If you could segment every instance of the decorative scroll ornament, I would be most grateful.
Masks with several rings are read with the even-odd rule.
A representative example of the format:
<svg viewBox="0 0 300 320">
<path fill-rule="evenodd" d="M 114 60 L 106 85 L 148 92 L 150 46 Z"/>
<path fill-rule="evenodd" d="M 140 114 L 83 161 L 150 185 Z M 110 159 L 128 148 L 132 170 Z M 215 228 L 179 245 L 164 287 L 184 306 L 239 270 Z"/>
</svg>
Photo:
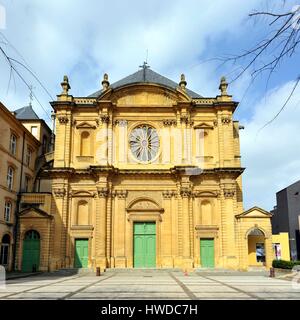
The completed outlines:
<svg viewBox="0 0 300 320">
<path fill-rule="evenodd" d="M 222 124 L 230 124 L 231 122 L 231 118 L 228 116 L 224 117 L 221 118 Z"/>
<path fill-rule="evenodd" d="M 99 188 L 98 190 L 97 188 L 98 196 L 98 197 L 102 198 L 107 197 L 109 192 L 108 188 Z"/>
<path fill-rule="evenodd" d="M 230 198 L 234 197 L 235 193 L 235 190 L 233 189 L 224 189 L 224 197 L 226 198 Z"/>
<path fill-rule="evenodd" d="M 163 122 L 164 125 L 167 126 L 176 125 L 177 123 L 176 119 L 164 119 Z"/>
<path fill-rule="evenodd" d="M 164 191 L 162 192 L 163 198 L 167 199 L 171 199 L 173 195 L 174 197 L 175 193 L 176 192 L 172 191 L 166 190 L 168 191 Z"/>
<path fill-rule="evenodd" d="M 56 198 L 63 198 L 65 196 L 66 192 L 67 191 L 63 188 L 56 188 L 52 190 L 54 191 L 53 192 Z"/>
<path fill-rule="evenodd" d="M 58 120 L 60 124 L 67 124 L 69 120 L 67 116 L 58 116 Z"/>
</svg>

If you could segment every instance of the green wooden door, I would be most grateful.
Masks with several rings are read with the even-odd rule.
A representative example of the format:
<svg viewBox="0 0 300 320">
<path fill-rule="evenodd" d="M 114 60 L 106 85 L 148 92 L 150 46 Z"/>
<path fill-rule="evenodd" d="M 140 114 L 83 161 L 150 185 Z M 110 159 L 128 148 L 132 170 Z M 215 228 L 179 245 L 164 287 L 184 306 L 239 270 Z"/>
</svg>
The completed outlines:
<svg viewBox="0 0 300 320">
<path fill-rule="evenodd" d="M 77 268 L 86 268 L 88 265 L 88 239 L 76 239 L 75 242 L 75 258 L 74 267 Z"/>
<path fill-rule="evenodd" d="M 156 224 L 152 222 L 141 222 L 143 223 L 137 222 L 139 223 L 134 223 L 134 268 L 150 268 L 156 267 Z"/>
<path fill-rule="evenodd" d="M 22 272 L 34 272 L 39 270 L 40 258 L 40 237 L 37 231 L 31 230 L 26 233 L 23 243 L 22 267 Z"/>
<path fill-rule="evenodd" d="M 214 239 L 200 239 L 200 249 L 201 265 L 202 267 L 213 268 L 215 264 L 214 261 L 215 260 L 214 253 Z"/>
</svg>

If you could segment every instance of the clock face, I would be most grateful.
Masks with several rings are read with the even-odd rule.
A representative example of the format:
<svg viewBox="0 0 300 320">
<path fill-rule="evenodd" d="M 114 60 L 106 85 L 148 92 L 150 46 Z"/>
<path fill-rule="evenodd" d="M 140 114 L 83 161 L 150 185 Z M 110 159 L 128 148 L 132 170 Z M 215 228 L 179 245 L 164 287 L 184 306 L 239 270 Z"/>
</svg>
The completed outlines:
<svg viewBox="0 0 300 320">
<path fill-rule="evenodd" d="M 144 124 L 138 126 L 134 128 L 130 134 L 129 138 L 130 148 L 132 153 L 137 160 L 141 162 L 149 162 L 153 160 L 157 156 L 159 149 L 159 138 L 156 129 L 149 125 Z"/>
</svg>

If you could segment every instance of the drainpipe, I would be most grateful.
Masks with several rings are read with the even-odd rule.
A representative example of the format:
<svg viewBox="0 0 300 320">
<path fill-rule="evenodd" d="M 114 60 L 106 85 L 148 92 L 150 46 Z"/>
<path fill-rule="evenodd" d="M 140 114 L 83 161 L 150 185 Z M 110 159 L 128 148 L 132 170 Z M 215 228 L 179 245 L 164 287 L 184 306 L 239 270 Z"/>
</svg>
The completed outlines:
<svg viewBox="0 0 300 320">
<path fill-rule="evenodd" d="M 25 142 L 25 138 L 26 134 L 24 130 L 23 135 L 22 155 L 21 160 L 21 169 L 20 176 L 19 189 L 17 193 L 17 198 L 15 212 L 15 221 L 13 229 L 13 236 L 14 240 L 13 249 L 13 268 L 15 272 L 17 270 L 16 261 L 17 241 L 19 225 L 19 208 L 21 200 L 22 188 L 23 169 L 24 163 L 24 158 Z"/>
</svg>

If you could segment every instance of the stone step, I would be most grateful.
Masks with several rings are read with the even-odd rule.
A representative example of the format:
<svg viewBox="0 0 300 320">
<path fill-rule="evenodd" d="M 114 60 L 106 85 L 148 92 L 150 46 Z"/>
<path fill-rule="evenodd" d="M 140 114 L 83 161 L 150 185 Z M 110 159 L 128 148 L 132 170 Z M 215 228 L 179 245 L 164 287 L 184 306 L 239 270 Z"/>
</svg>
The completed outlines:
<svg viewBox="0 0 300 320">
<path fill-rule="evenodd" d="M 107 273 L 148 273 L 153 273 L 172 272 L 182 272 L 182 269 L 178 268 L 108 268 L 104 271 Z"/>
<path fill-rule="evenodd" d="M 57 270 L 53 272 L 52 273 L 52 274 L 57 275 L 67 275 L 84 274 L 95 274 L 94 270 L 91 268 L 64 268 L 62 269 Z"/>
</svg>

